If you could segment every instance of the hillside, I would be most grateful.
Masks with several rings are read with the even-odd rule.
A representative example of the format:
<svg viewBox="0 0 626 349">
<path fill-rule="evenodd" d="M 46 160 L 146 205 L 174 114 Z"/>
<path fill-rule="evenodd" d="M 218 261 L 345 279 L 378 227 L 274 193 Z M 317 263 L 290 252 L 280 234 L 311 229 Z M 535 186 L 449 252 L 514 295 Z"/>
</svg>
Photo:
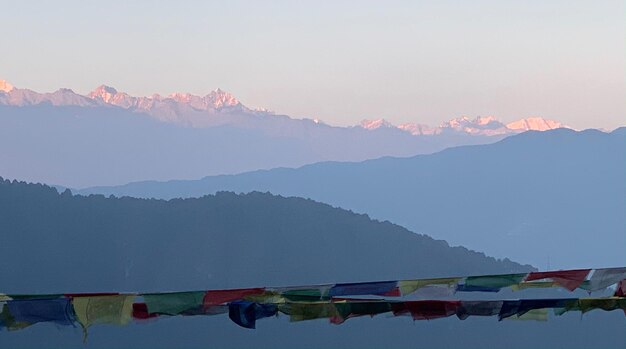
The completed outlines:
<svg viewBox="0 0 626 349">
<path fill-rule="evenodd" d="M 0 230 L 4 233 L 0 248 L 0 263 L 5 266 L 14 265 L 20 268 L 0 268 L 0 278 L 3 282 L 3 292 L 74 292 L 152 290 L 181 290 L 300 284 L 346 281 L 399 279 L 406 278 L 521 271 L 531 269 L 506 260 L 500 261 L 459 247 L 451 248 L 445 242 L 418 235 L 391 223 L 373 221 L 365 216 L 300 198 L 287 198 L 259 193 L 240 195 L 225 193 L 193 199 L 163 201 L 128 198 L 106 198 L 102 196 L 73 196 L 67 192 L 60 194 L 51 187 L 2 180 L 0 187 Z"/>
<path fill-rule="evenodd" d="M 281 195 L 306 197 L 396 223 L 418 232 L 499 257 L 506 257 L 544 268 L 602 267 L 626 263 L 622 247 L 626 245 L 626 236 L 623 229 L 626 225 L 626 128 L 621 128 L 609 133 L 592 130 L 578 132 L 564 129 L 542 132 L 529 132 L 507 138 L 495 144 L 453 148 L 435 154 L 404 158 L 385 158 L 357 163 L 320 163 L 296 169 L 283 168 L 231 176 L 214 176 L 192 181 L 146 182 L 132 183 L 124 186 L 93 188 L 77 192 L 164 198 L 198 196 L 225 190 L 238 192 L 265 191 Z"/>
</svg>

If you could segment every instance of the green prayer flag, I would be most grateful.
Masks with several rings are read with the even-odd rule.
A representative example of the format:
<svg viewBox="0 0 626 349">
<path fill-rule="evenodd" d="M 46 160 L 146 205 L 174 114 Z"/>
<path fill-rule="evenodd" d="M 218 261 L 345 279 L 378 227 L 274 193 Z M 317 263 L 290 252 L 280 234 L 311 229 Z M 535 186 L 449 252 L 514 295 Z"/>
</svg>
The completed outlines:
<svg viewBox="0 0 626 349">
<path fill-rule="evenodd" d="M 156 294 L 143 294 L 144 302 L 145 302 L 149 313 L 154 314 L 177 315 L 189 310 L 193 310 L 202 306 L 206 292 L 202 291 L 195 292 L 180 292 Z"/>
<path fill-rule="evenodd" d="M 290 316 L 290 321 L 294 322 L 301 321 L 325 318 L 329 318 L 337 316 L 337 311 L 333 303 L 329 302 L 291 302 L 278 305 L 279 311 Z"/>
<path fill-rule="evenodd" d="M 318 301 L 328 299 L 330 298 L 328 294 L 330 287 L 321 287 L 317 288 L 313 288 L 293 289 L 283 291 L 281 294 L 284 298 L 290 301 Z"/>
<path fill-rule="evenodd" d="M 439 278 L 435 279 L 426 279 L 408 280 L 404 280 L 398 281 L 398 287 L 400 290 L 402 296 L 407 295 L 412 293 L 419 289 L 427 286 L 442 285 L 451 287 L 456 285 L 463 278 Z"/>
<path fill-rule="evenodd" d="M 477 276 L 467 277 L 465 280 L 465 285 L 475 287 L 500 288 L 508 287 L 510 286 L 519 284 L 525 278 L 527 274 L 505 274 L 503 275 L 495 275 Z"/>
<path fill-rule="evenodd" d="M 373 315 L 389 312 L 391 311 L 391 307 L 389 302 L 384 301 L 378 302 L 365 302 L 351 301 L 349 302 L 336 302 L 334 303 L 337 313 L 337 319 L 334 323 L 340 323 L 351 317 L 361 316 L 366 315 L 375 316 Z"/>
</svg>

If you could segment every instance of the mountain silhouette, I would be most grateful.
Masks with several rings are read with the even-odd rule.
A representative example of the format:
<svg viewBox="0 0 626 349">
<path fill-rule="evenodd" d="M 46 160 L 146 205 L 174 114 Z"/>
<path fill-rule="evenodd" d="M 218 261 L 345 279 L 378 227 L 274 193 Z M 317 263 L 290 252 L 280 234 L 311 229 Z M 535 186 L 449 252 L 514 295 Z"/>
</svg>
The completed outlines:
<svg viewBox="0 0 626 349">
<path fill-rule="evenodd" d="M 309 198 L 400 224 L 415 232 L 422 233 L 498 257 L 506 257 L 544 268 L 600 267 L 625 264 L 626 235 L 623 230 L 626 223 L 626 127 L 608 133 L 592 130 L 578 132 L 564 129 L 541 132 L 528 132 L 509 137 L 494 144 L 453 148 L 431 155 L 422 155 L 409 158 L 384 158 L 357 163 L 324 162 L 295 169 L 280 168 L 268 171 L 259 171 L 229 176 L 213 176 L 191 181 L 139 182 L 117 187 L 89 188 L 78 193 L 102 193 L 107 195 L 166 198 L 198 196 L 224 190 L 239 192 L 266 191 L 276 194 Z"/>
<path fill-rule="evenodd" d="M 68 191 L 59 194 L 53 187 L 3 180 L 0 185 L 0 231 L 5 232 L 0 250 L 0 264 L 20 265 L 20 268 L 1 268 L 0 278 L 5 286 L 4 292 L 94 292 L 98 290 L 127 291 L 136 290 L 201 289 L 360 281 L 485 273 L 525 271 L 532 269 L 507 260 L 499 260 L 459 247 L 449 247 L 446 242 L 415 234 L 392 223 L 372 221 L 369 217 L 300 198 L 287 198 L 261 193 L 240 195 L 224 192 L 200 198 L 165 200 L 125 198 L 106 198 L 100 195 L 74 196 Z"/>
</svg>

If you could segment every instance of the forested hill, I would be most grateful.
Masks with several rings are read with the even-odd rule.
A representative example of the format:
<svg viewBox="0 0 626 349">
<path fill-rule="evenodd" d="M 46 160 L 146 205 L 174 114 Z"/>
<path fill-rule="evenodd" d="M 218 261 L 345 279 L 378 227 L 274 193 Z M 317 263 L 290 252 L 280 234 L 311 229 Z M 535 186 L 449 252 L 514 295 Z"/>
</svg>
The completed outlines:
<svg viewBox="0 0 626 349">
<path fill-rule="evenodd" d="M 155 291 L 341 282 L 524 271 L 532 269 L 506 260 L 502 261 L 459 247 L 451 247 L 445 242 L 411 232 L 395 224 L 375 221 L 366 216 L 305 199 L 289 198 L 256 192 L 243 195 L 224 192 L 199 198 L 166 200 L 105 197 L 101 195 L 74 196 L 68 191 L 60 194 L 53 188 L 44 185 L 4 180 L 0 178 L 0 229 L 2 236 L 0 247 L 0 277 L 4 292 L 24 292 Z"/>
</svg>

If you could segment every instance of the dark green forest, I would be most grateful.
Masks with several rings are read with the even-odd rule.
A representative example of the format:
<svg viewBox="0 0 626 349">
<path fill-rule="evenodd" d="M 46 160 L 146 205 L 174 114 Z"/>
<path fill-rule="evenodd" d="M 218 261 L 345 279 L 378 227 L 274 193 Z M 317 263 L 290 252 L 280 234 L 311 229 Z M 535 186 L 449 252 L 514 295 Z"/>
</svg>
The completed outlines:
<svg viewBox="0 0 626 349">
<path fill-rule="evenodd" d="M 501 261 L 461 247 L 451 247 L 445 242 L 411 232 L 395 224 L 371 220 L 367 215 L 357 214 L 310 200 L 277 196 L 258 192 L 240 195 L 224 191 L 199 198 L 165 200 L 72 195 L 69 191 L 58 193 L 56 189 L 45 185 L 3 180 L 0 184 L 0 230 L 2 237 L 0 248 L 0 278 L 3 282 L 4 292 L 25 292 L 158 291 L 361 281 L 527 271 L 532 269 L 507 260 Z"/>
</svg>

